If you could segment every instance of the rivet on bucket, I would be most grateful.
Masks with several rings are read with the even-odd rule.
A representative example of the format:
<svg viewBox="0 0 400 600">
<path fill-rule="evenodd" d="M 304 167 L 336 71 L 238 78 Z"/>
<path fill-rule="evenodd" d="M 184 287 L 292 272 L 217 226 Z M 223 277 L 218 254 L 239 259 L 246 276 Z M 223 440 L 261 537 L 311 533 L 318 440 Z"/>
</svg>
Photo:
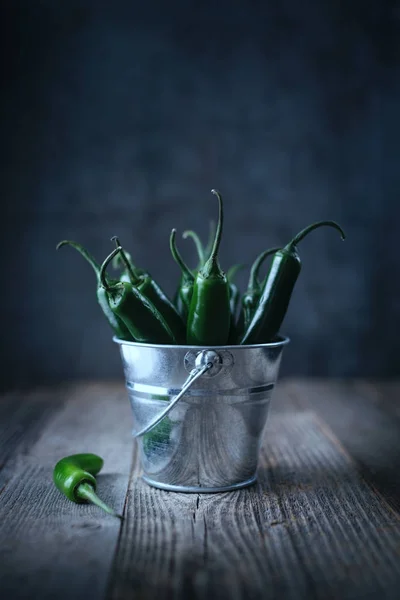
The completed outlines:
<svg viewBox="0 0 400 600">
<path fill-rule="evenodd" d="M 139 344 L 114 339 L 120 346 L 126 382 L 133 413 L 143 472 L 143 479 L 155 487 L 172 491 L 204 493 L 233 490 L 249 485 L 255 481 L 261 437 L 266 423 L 272 390 L 277 380 L 283 347 L 290 340 L 281 337 L 277 342 L 255 346 L 230 346 L 209 348 Z"/>
</svg>

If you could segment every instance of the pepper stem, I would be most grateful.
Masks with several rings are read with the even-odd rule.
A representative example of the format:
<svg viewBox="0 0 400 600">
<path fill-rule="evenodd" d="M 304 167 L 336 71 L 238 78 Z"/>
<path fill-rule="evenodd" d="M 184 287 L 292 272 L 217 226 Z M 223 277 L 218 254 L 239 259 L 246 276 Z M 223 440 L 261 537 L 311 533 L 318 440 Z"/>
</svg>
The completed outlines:
<svg viewBox="0 0 400 600">
<path fill-rule="evenodd" d="M 232 283 L 238 272 L 246 266 L 243 264 L 235 264 L 230 267 L 226 273 L 226 276 L 229 283 Z"/>
<path fill-rule="evenodd" d="M 248 288 L 249 290 L 253 290 L 257 288 L 258 284 L 259 271 L 263 262 L 269 255 L 274 254 L 280 249 L 279 247 L 275 248 L 268 249 L 262 252 L 255 260 L 251 268 L 249 279 Z"/>
<path fill-rule="evenodd" d="M 170 241 L 170 249 L 173 257 L 181 269 L 184 276 L 188 281 L 195 281 L 192 273 L 184 261 L 178 250 L 176 246 L 176 230 L 175 228 L 171 230 Z"/>
<path fill-rule="evenodd" d="M 218 222 L 216 233 L 214 239 L 213 245 L 211 251 L 208 261 L 215 263 L 217 260 L 218 253 L 222 235 L 224 215 L 223 211 L 223 207 L 222 196 L 217 190 L 213 189 L 210 192 L 217 196 L 219 205 L 219 209 Z"/>
<path fill-rule="evenodd" d="M 108 285 L 106 275 L 106 271 L 107 267 L 114 257 L 115 256 L 119 253 L 120 253 L 122 249 L 121 246 L 119 246 L 113 250 L 106 258 L 102 264 L 100 269 L 99 278 L 101 284 L 106 290 L 110 290 L 110 286 Z"/>
<path fill-rule="evenodd" d="M 183 232 L 182 237 L 186 240 L 189 236 L 193 239 L 196 249 L 198 255 L 199 263 L 199 267 L 200 269 L 203 265 L 205 261 L 205 257 L 204 250 L 202 243 L 198 235 L 194 231 L 190 230 L 187 230 Z"/>
<path fill-rule="evenodd" d="M 76 495 L 80 498 L 88 501 L 94 504 L 103 510 L 107 513 L 111 515 L 122 519 L 123 517 L 108 506 L 99 498 L 95 492 L 94 488 L 88 483 L 81 483 L 78 487 L 76 491 Z"/>
<path fill-rule="evenodd" d="M 286 248 L 292 248 L 298 244 L 306 235 L 315 229 L 324 226 L 329 226 L 334 228 L 339 231 L 343 240 L 346 238 L 345 234 L 343 230 L 336 222 L 332 221 L 321 221 L 310 225 L 301 231 L 287 244 Z"/>
<path fill-rule="evenodd" d="M 209 234 L 207 244 L 204 251 L 204 255 L 207 256 L 211 253 L 212 246 L 216 231 L 216 224 L 215 220 L 211 219 L 209 225 Z"/>
<path fill-rule="evenodd" d="M 110 241 L 114 241 L 116 245 L 116 248 L 121 247 L 120 255 L 124 263 L 129 275 L 130 280 L 133 285 L 138 285 L 136 284 L 140 283 L 140 279 L 135 274 L 131 263 L 128 259 L 123 249 L 119 239 L 118 236 L 113 236 Z"/>
<path fill-rule="evenodd" d="M 56 250 L 60 249 L 62 246 L 69 245 L 78 251 L 86 260 L 92 267 L 98 278 L 100 271 L 100 266 L 92 255 L 80 244 L 76 242 L 69 240 L 64 240 L 57 243 Z"/>
</svg>

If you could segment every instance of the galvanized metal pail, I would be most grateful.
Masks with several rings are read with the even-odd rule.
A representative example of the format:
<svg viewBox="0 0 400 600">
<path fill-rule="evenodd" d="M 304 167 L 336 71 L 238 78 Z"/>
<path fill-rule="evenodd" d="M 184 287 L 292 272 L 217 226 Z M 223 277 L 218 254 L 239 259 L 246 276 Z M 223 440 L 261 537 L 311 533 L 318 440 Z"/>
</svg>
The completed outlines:
<svg viewBox="0 0 400 600">
<path fill-rule="evenodd" d="M 202 493 L 227 491 L 245 487 L 255 482 L 261 437 L 266 423 L 272 390 L 277 380 L 283 347 L 290 339 L 281 336 L 276 342 L 261 345 L 204 347 L 156 345 L 128 342 L 113 338 L 120 348 L 127 388 L 134 417 L 135 429 L 133 434 L 138 440 L 144 480 L 150 485 L 170 491 Z"/>
</svg>

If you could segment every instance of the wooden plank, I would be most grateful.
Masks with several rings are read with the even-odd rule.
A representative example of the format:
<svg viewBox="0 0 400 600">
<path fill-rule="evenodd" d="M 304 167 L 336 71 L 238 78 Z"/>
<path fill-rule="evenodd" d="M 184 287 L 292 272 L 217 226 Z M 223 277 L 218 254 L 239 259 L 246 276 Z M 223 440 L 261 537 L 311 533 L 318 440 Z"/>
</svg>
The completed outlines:
<svg viewBox="0 0 400 600">
<path fill-rule="evenodd" d="M 56 390 L 50 389 L 38 389 L 31 391 L 14 391 L 2 396 L 0 400 L 0 494 L 14 472 L 15 463 L 19 456 L 25 454 L 38 438 L 46 422 L 58 411 L 62 408 L 67 391 L 67 386 L 59 386 Z"/>
<path fill-rule="evenodd" d="M 127 496 L 126 517 L 116 555 L 108 596 L 109 600 L 125 600 L 134 596 L 142 600 L 219 598 L 232 600 L 282 598 L 338 598 L 342 599 L 397 598 L 400 581 L 400 520 L 361 477 L 354 463 L 311 409 L 299 403 L 289 392 L 293 386 L 281 384 L 275 392 L 272 410 L 261 458 L 259 482 L 256 486 L 237 492 L 211 495 L 184 495 L 152 489 L 138 479 L 138 464 L 134 469 Z"/>
<path fill-rule="evenodd" d="M 89 505 L 77 505 L 64 498 L 55 488 L 52 482 L 52 470 L 57 460 L 67 454 L 90 451 L 101 455 L 105 460 L 104 470 L 98 477 L 98 492 L 104 500 L 119 511 L 123 510 L 132 451 L 130 408 L 125 390 L 120 385 L 79 385 L 72 389 L 63 409 L 47 422 L 38 440 L 15 465 L 14 476 L 2 493 L 0 509 L 0 584 L 1 596 L 8 599 L 31 598 L 73 600 L 103 597 L 120 529 L 120 521 Z"/>
<path fill-rule="evenodd" d="M 361 396 L 367 396 L 370 402 L 378 405 L 385 411 L 394 416 L 400 419 L 400 381 L 396 380 L 390 381 L 384 381 L 374 382 L 362 380 L 352 382 L 355 389 Z"/>
<path fill-rule="evenodd" d="M 311 381 L 297 381 L 288 386 L 288 391 L 299 404 L 313 408 L 318 415 L 331 429 L 342 445 L 355 461 L 366 480 L 378 490 L 395 511 L 400 511 L 400 421 L 398 413 L 398 401 L 400 386 L 380 384 L 373 385 L 366 382 L 352 381 L 334 381 L 330 382 L 315 380 Z"/>
</svg>

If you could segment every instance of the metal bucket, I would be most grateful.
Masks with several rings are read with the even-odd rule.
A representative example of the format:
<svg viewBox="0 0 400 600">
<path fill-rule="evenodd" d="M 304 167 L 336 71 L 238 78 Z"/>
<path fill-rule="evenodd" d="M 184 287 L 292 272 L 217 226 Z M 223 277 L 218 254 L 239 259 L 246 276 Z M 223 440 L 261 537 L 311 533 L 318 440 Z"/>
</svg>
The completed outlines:
<svg viewBox="0 0 400 600">
<path fill-rule="evenodd" d="M 120 348 L 127 387 L 135 423 L 134 437 L 138 440 L 144 481 L 153 486 L 170 491 L 199 493 L 220 492 L 242 488 L 255 482 L 261 437 L 266 423 L 272 390 L 277 380 L 283 347 L 290 340 L 281 336 L 276 342 L 262 345 L 203 347 L 156 345 L 128 342 L 113 338 Z"/>
</svg>

